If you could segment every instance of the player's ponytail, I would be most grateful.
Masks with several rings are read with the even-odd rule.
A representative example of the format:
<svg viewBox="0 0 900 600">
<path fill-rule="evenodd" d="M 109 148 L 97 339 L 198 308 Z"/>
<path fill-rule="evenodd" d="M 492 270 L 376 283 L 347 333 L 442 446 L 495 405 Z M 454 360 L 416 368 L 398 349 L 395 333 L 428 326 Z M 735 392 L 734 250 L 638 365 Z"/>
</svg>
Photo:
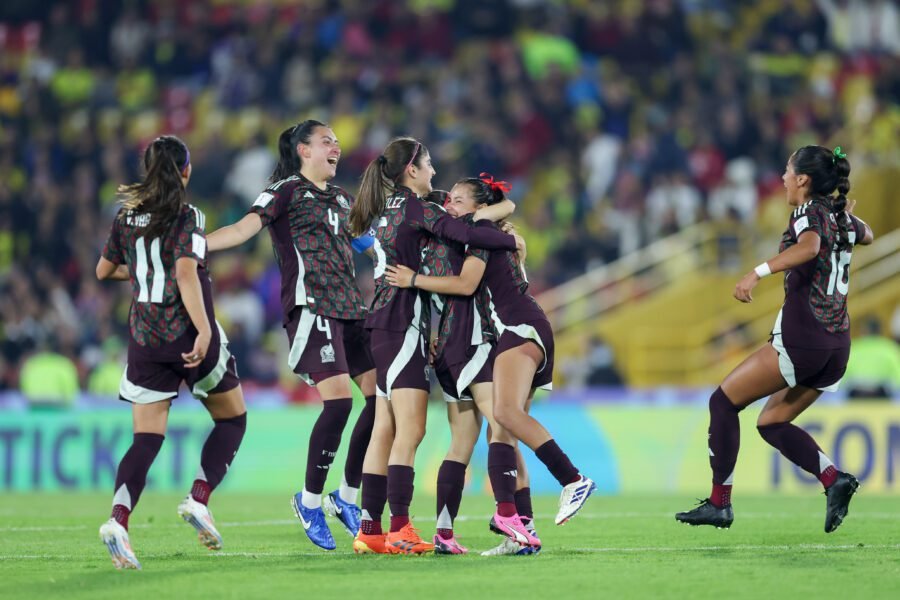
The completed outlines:
<svg viewBox="0 0 900 600">
<path fill-rule="evenodd" d="M 186 145 L 177 137 L 168 135 L 157 138 L 144 150 L 143 161 L 146 174 L 142 182 L 129 185 L 121 185 L 118 189 L 123 209 L 119 214 L 119 218 L 124 218 L 127 213 L 137 211 L 149 215 L 149 220 L 144 230 L 144 237 L 157 238 L 162 236 L 180 213 L 185 194 L 183 179 L 187 174 L 190 163 L 190 154 Z"/>
<path fill-rule="evenodd" d="M 795 173 L 808 175 L 811 181 L 810 189 L 813 199 L 826 203 L 833 214 L 838 225 L 838 244 L 840 251 L 850 247 L 849 232 L 852 225 L 845 212 L 850 185 L 849 176 L 851 169 L 850 164 L 840 146 L 832 150 L 822 146 L 805 146 L 796 151 L 792 159 Z"/>
<path fill-rule="evenodd" d="M 308 119 L 283 131 L 280 135 L 278 140 L 279 160 L 269 179 L 269 183 L 275 183 L 299 173 L 302 166 L 302 160 L 297 151 L 297 145 L 301 143 L 308 144 L 312 134 L 317 127 L 328 127 L 323 123 L 312 119 Z"/>
<path fill-rule="evenodd" d="M 394 139 L 388 144 L 383 153 L 369 164 L 363 174 L 358 195 L 349 215 L 349 227 L 352 234 L 357 237 L 368 231 L 373 221 L 383 213 L 388 195 L 394 192 L 403 174 L 410 165 L 421 166 L 421 158 L 428 155 L 428 151 L 420 142 L 410 137 L 401 137 Z"/>
</svg>

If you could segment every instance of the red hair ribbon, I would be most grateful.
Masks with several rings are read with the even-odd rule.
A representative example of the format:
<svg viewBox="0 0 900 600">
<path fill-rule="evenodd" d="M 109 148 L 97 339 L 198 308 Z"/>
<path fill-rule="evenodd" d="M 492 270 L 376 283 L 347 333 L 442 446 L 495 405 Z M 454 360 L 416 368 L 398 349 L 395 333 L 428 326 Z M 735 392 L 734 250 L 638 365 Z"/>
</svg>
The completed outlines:
<svg viewBox="0 0 900 600">
<path fill-rule="evenodd" d="M 479 174 L 479 178 L 493 190 L 499 190 L 504 193 L 509 193 L 511 190 L 511 184 L 505 181 L 495 181 L 494 177 L 487 173 L 483 172 Z"/>
</svg>

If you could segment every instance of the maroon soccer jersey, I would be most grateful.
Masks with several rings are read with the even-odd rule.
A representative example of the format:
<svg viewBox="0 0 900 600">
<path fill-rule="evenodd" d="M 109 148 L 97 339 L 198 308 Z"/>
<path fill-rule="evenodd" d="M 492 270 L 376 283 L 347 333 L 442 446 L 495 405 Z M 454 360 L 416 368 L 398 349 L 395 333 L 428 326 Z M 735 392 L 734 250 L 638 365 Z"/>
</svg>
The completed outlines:
<svg viewBox="0 0 900 600">
<path fill-rule="evenodd" d="M 314 313 L 335 318 L 353 320 L 366 318 L 366 308 L 361 294 L 356 284 L 351 244 L 352 238 L 347 227 L 347 219 L 354 198 L 341 188 L 328 184 L 325 190 L 320 189 L 302 175 L 294 175 L 272 185 L 262 192 L 249 211 L 259 215 L 264 226 L 268 226 L 281 276 L 281 298 L 285 322 L 295 306 L 309 306 Z"/>
<path fill-rule="evenodd" d="M 133 294 L 129 318 L 131 336 L 138 345 L 154 348 L 173 342 L 184 334 L 192 324 L 183 302 L 176 282 L 175 265 L 178 259 L 184 257 L 194 258 L 198 263 L 198 271 L 208 315 L 213 326 L 210 282 L 206 267 L 205 217 L 199 209 L 186 204 L 181 207 L 181 212 L 163 236 L 148 240 L 143 233 L 150 220 L 150 214 L 129 210 L 117 217 L 101 255 L 111 263 L 128 265 Z"/>
<path fill-rule="evenodd" d="M 793 211 L 781 241 L 779 253 L 798 243 L 799 236 L 806 231 L 816 232 L 821 240 L 820 250 L 816 257 L 805 263 L 785 272 L 784 281 L 785 298 L 782 314 L 781 326 L 785 345 L 813 349 L 839 348 L 850 345 L 849 324 L 846 302 L 849 287 L 849 274 L 852 248 L 863 236 L 861 221 L 850 216 L 851 227 L 849 233 L 850 248 L 839 249 L 839 226 L 836 217 L 822 201 L 813 200 L 801 205 Z"/>
<path fill-rule="evenodd" d="M 470 358 L 472 346 L 492 341 L 495 337 L 489 318 L 488 304 L 483 304 L 480 311 L 477 302 L 479 296 L 486 298 L 480 284 L 475 293 L 469 296 L 432 294 L 432 298 L 440 313 L 436 350 L 436 356 L 443 358 L 447 364 L 454 364 L 466 361 Z M 473 256 L 487 263 L 491 251 L 433 238 L 428 244 L 421 270 L 423 274 L 435 276 L 452 276 L 461 274 L 464 262 L 469 256 Z M 465 221 L 473 222 L 468 215 Z"/>
<path fill-rule="evenodd" d="M 441 207 L 421 199 L 408 188 L 400 187 L 387 200 L 384 213 L 375 220 L 376 238 L 385 254 L 387 265 L 404 265 L 415 271 L 420 270 L 422 253 L 432 236 L 485 248 L 515 250 L 515 241 L 513 237 L 493 228 L 476 228 L 452 217 Z M 428 320 L 421 318 L 413 324 L 416 299 L 421 298 L 419 290 L 408 288 L 396 288 L 390 285 L 383 276 L 378 276 L 376 283 L 373 305 L 366 323 L 366 328 L 393 331 L 405 331 L 412 324 L 427 332 Z M 420 300 L 427 305 L 427 298 Z M 427 309 L 419 311 L 423 316 Z"/>
<path fill-rule="evenodd" d="M 494 319 L 507 326 L 546 320 L 546 316 L 538 304 L 528 292 L 528 283 L 524 267 L 520 264 L 516 251 L 492 251 L 483 278 L 483 284 L 487 289 Z M 480 221 L 478 229 L 497 228 L 493 223 Z"/>
</svg>

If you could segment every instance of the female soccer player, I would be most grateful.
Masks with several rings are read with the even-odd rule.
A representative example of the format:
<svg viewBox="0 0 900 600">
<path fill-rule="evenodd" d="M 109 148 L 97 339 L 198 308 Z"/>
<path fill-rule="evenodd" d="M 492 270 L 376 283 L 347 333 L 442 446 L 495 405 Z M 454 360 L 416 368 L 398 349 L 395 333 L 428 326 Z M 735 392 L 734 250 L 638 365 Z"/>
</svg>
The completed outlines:
<svg viewBox="0 0 900 600">
<path fill-rule="evenodd" d="M 205 215 L 185 201 L 185 189 L 191 174 L 190 153 L 182 141 L 172 135 L 155 139 L 144 152 L 145 181 L 118 188 L 124 200 L 96 268 L 98 279 L 130 280 L 133 288 L 127 366 L 120 383 L 120 398 L 132 403 L 134 435 L 132 444 L 118 466 L 111 518 L 100 527 L 100 536 L 117 568 L 142 568 L 130 545 L 127 523 L 145 485 L 147 473 L 163 443 L 169 408 L 183 380 L 209 412 L 215 424 L 202 450 L 198 474 L 190 493 L 178 507 L 178 514 L 196 529 L 201 543 L 217 551 L 223 544 L 207 505 L 211 493 L 223 479 L 238 450 L 246 428 L 246 410 L 233 359 L 227 349 L 227 339 L 215 319 L 206 262 Z"/>
<path fill-rule="evenodd" d="M 428 390 L 426 347 L 429 329 L 428 299 L 416 291 L 396 288 L 387 283 L 380 270 L 376 272 L 375 298 L 365 326 L 371 330 L 372 353 L 376 362 L 378 397 L 375 424 L 363 471 L 363 520 L 353 548 L 358 552 L 422 553 L 433 551 L 432 544 L 424 542 L 410 522 L 408 513 L 413 491 L 415 452 L 424 435 Z M 381 155 L 368 166 L 363 177 L 358 200 L 350 213 L 350 227 L 353 234 L 363 234 L 373 225 L 387 264 L 403 264 L 419 269 L 422 251 L 433 235 L 476 246 L 516 250 L 516 238 L 493 229 L 471 227 L 454 219 L 441 208 L 422 199 L 431 191 L 431 181 L 435 173 L 427 148 L 415 139 L 403 137 L 392 140 Z M 391 527 L 386 537 L 381 531 L 381 514 L 386 500 L 390 503 Z"/>
<path fill-rule="evenodd" d="M 282 278 L 281 295 L 285 326 L 291 343 L 288 365 L 308 384 L 316 386 L 324 405 L 310 436 L 304 489 L 292 497 L 292 505 L 311 542 L 328 551 L 336 546 L 326 522 L 323 507 L 339 519 L 350 535 L 355 535 L 359 526 L 359 508 L 355 505 L 362 474 L 362 464 L 374 419 L 375 370 L 369 348 L 368 332 L 362 326 L 367 310 L 355 281 L 351 239 L 346 224 L 354 197 L 331 183 L 342 151 L 332 130 L 320 121 L 308 120 L 284 131 L 279 138 L 279 161 L 266 188 L 241 220 L 208 235 L 211 252 L 239 245 L 268 226 Z M 322 498 L 323 489 L 352 407 L 351 378 L 359 387 L 367 402 L 351 435 L 343 481 L 339 489 Z"/>
<path fill-rule="evenodd" d="M 517 510 L 533 534 L 531 502 L 526 469 L 515 440 L 493 420 L 492 399 L 492 369 L 496 332 L 490 320 L 490 301 L 485 287 L 480 284 L 490 255 L 489 251 L 442 240 L 431 240 L 420 274 L 402 265 L 388 266 L 386 276 L 389 283 L 402 288 L 414 287 L 431 292 L 441 311 L 439 330 L 433 351 L 435 371 L 447 404 L 451 435 L 450 447 L 438 473 L 437 490 L 437 532 L 434 538 L 435 554 L 464 554 L 468 551 L 455 539 L 452 522 L 458 513 L 465 480 L 465 471 L 480 433 L 482 414 L 489 421 L 489 441 L 499 441 L 516 447 L 518 463 L 515 499 Z M 439 192 L 448 214 L 471 222 L 477 208 L 483 214 L 483 207 L 500 205 L 509 186 L 504 182 L 497 182 L 483 173 L 481 179 L 471 178 L 460 180 L 449 193 Z M 485 555 L 531 553 L 541 546 L 521 546 L 505 538 L 503 543 Z M 506 475 L 489 470 L 492 478 Z"/>
<path fill-rule="evenodd" d="M 676 514 L 676 520 L 693 525 L 711 525 L 728 529 L 734 520 L 731 493 L 740 440 L 738 412 L 759 399 L 770 396 L 756 421 L 760 435 L 792 462 L 820 479 L 827 497 L 825 532 L 833 532 L 846 516 L 851 498 L 859 484 L 854 476 L 838 471 L 809 434 L 791 423 L 825 391 L 836 391 L 846 367 L 850 346 L 847 298 L 852 247 L 856 244 L 870 245 L 874 237 L 870 227 L 851 213 L 855 202 L 848 203 L 850 165 L 839 146 L 833 151 L 821 146 L 804 146 L 789 158 L 783 178 L 788 205 L 794 207 L 777 256 L 759 265 L 738 282 L 733 296 L 741 302 L 752 302 L 752 290 L 762 277 L 785 271 L 785 301 L 776 318 L 771 340 L 732 371 L 710 397 L 709 458 L 713 474 L 712 493 L 696 509 Z"/>
</svg>

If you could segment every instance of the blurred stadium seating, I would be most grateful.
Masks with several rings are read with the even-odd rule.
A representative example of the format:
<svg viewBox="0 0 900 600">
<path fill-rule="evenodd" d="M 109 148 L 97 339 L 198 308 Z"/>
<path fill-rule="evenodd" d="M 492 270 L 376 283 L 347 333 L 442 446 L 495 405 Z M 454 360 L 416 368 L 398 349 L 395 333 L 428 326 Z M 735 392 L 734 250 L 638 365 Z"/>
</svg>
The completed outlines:
<svg viewBox="0 0 900 600">
<path fill-rule="evenodd" d="M 728 302 L 735 274 L 771 251 L 785 220 L 780 177 L 788 153 L 804 143 L 841 144 L 849 153 L 859 211 L 888 242 L 859 253 L 855 261 L 853 313 L 890 319 L 898 302 L 896 237 L 887 236 L 900 222 L 891 195 L 900 165 L 900 26 L 896 4 L 890 1 L 768 0 L 750 3 L 690 0 L 611 1 L 469 0 L 154 1 L 148 2 L 6 0 L 0 8 L 0 390 L 19 390 L 23 363 L 39 351 L 48 351 L 74 369 L 55 368 L 67 399 L 79 390 L 114 391 L 130 295 L 125 285 L 98 284 L 92 271 L 115 210 L 115 187 L 139 177 L 137 156 L 148 140 L 165 131 L 180 135 L 191 145 L 194 168 L 189 197 L 207 212 L 211 228 L 236 220 L 263 186 L 273 164 L 274 139 L 283 127 L 309 116 L 330 122 L 344 146 L 338 182 L 354 192 L 363 166 L 397 133 L 418 136 L 430 147 L 438 172 L 437 187 L 449 187 L 458 177 L 486 171 L 513 182 L 518 222 L 529 243 L 529 276 L 560 332 L 560 381 L 590 382 L 588 356 L 628 384 L 709 384 L 765 333 L 779 295 L 774 277 L 750 310 L 739 313 Z M 278 278 L 266 236 L 213 261 L 217 308 L 247 383 L 268 388 L 280 380 L 294 396 L 306 393 L 281 372 L 285 363 L 277 294 Z M 370 289 L 368 265 L 359 263 L 360 281 Z"/>
</svg>

